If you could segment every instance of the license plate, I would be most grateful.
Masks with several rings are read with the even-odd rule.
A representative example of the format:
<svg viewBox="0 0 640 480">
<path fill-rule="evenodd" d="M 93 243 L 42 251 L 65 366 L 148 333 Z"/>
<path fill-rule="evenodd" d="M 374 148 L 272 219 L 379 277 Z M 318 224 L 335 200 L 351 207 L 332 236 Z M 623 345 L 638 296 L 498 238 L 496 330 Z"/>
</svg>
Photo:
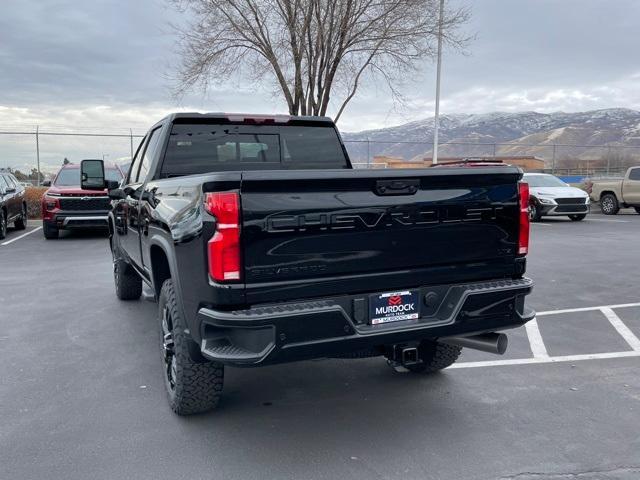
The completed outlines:
<svg viewBox="0 0 640 480">
<path fill-rule="evenodd" d="M 374 325 L 398 321 L 415 319 L 419 318 L 419 291 L 402 291 L 371 295 L 369 302 L 370 316 L 370 324 Z"/>
</svg>

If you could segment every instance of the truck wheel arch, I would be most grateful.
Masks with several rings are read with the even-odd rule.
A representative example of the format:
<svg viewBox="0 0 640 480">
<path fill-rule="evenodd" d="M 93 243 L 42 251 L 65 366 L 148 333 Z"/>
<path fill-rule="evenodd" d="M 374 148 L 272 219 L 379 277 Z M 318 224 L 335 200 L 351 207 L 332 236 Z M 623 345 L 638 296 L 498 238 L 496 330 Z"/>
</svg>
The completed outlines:
<svg viewBox="0 0 640 480">
<path fill-rule="evenodd" d="M 173 245 L 165 238 L 159 235 L 154 235 L 150 240 L 149 244 L 150 254 L 150 277 L 156 300 L 159 298 L 163 283 L 168 279 L 171 278 L 177 293 L 181 292 L 180 280 L 178 273 L 177 261 L 173 252 Z M 177 301 L 183 317 L 185 313 L 183 308 L 181 296 L 177 294 Z"/>
<path fill-rule="evenodd" d="M 617 198 L 617 196 L 615 192 L 610 190 L 605 190 L 601 191 L 599 196 L 598 201 L 602 201 L 601 200 L 604 195 L 610 194 Z"/>
<path fill-rule="evenodd" d="M 172 269 L 169 261 L 169 257 L 164 246 L 160 245 L 159 242 L 153 242 L 150 247 L 151 273 L 153 288 L 157 299 L 159 297 L 163 282 L 170 278 L 175 278 L 172 274 Z"/>
<path fill-rule="evenodd" d="M 177 274 L 178 271 L 175 257 L 172 253 L 172 246 L 164 237 L 156 236 L 151 239 L 150 244 L 151 278 L 156 300 L 160 299 L 160 293 L 164 282 L 170 278 L 173 282 L 177 307 L 181 311 L 182 318 L 186 318 L 181 296 L 180 280 Z M 188 349 L 191 360 L 197 363 L 204 363 L 208 361 L 201 354 L 199 345 L 195 342 L 189 333 L 188 338 Z"/>
</svg>

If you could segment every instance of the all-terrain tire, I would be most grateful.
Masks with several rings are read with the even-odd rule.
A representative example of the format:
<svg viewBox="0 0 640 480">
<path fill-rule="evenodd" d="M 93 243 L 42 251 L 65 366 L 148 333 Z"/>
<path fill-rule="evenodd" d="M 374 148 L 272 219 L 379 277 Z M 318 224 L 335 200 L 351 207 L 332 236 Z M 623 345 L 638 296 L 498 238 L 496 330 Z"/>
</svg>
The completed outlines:
<svg viewBox="0 0 640 480">
<path fill-rule="evenodd" d="M 121 259 L 114 259 L 114 266 L 113 266 L 116 295 L 120 300 L 135 300 L 139 299 L 142 293 L 142 279 L 133 268 L 125 261 Z"/>
<path fill-rule="evenodd" d="M 47 222 L 43 222 L 43 232 L 45 239 L 57 239 L 59 235 L 59 229 Z"/>
<path fill-rule="evenodd" d="M 427 340 L 423 340 L 418 347 L 418 354 L 423 363 L 405 366 L 408 370 L 414 373 L 434 373 L 450 366 L 457 360 L 461 353 L 462 347 L 440 343 L 435 341 Z"/>
<path fill-rule="evenodd" d="M 602 196 L 600 200 L 600 206 L 603 214 L 608 215 L 614 215 L 618 213 L 620 209 L 619 203 L 615 195 L 611 193 L 607 193 Z"/>
<path fill-rule="evenodd" d="M 581 221 L 585 219 L 587 215 L 585 214 L 576 214 L 572 215 L 569 215 L 569 218 L 573 221 Z"/>
<path fill-rule="evenodd" d="M 5 238 L 7 233 L 7 218 L 5 213 L 4 210 L 0 209 L 0 240 Z"/>
<path fill-rule="evenodd" d="M 22 208 L 22 212 L 20 217 L 14 221 L 14 225 L 17 230 L 22 230 L 26 229 L 27 225 L 27 208 L 26 203 L 23 203 Z"/>
<path fill-rule="evenodd" d="M 164 371 L 164 381 L 170 407 L 177 415 L 188 415 L 210 411 L 217 407 L 222 393 L 224 381 L 224 366 L 216 362 L 194 362 L 189 353 L 189 339 L 185 333 L 186 325 L 178 307 L 175 289 L 172 280 L 168 279 L 163 283 L 159 300 L 159 310 L 162 354 Z"/>
</svg>

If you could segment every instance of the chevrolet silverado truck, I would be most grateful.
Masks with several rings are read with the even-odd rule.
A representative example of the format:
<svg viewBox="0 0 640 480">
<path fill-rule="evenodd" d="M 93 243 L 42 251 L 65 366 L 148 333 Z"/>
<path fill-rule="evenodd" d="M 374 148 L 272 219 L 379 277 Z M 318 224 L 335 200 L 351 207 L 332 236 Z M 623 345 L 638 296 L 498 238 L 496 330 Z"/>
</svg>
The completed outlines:
<svg viewBox="0 0 640 480">
<path fill-rule="evenodd" d="M 384 356 L 395 369 L 417 373 L 435 372 L 455 363 L 463 346 L 503 354 L 508 338 L 501 331 L 522 325 L 535 316 L 524 301 L 533 284 L 525 275 L 529 236 L 528 187 L 519 168 L 503 165 L 489 167 L 388 170 L 354 170 L 335 126 L 329 118 L 177 113 L 164 118 L 150 129 L 138 148 L 126 178 L 119 184 L 106 180 L 101 160 L 82 162 L 82 188 L 89 190 L 108 189 L 113 204 L 108 218 L 116 295 L 123 300 L 140 299 L 144 282 L 150 288 L 144 293 L 158 300 L 158 322 L 164 381 L 172 410 L 181 415 L 213 410 L 222 393 L 225 366 L 250 367 L 318 358 L 356 358 Z"/>
<path fill-rule="evenodd" d="M 57 239 L 60 231 L 65 230 L 93 228 L 103 228 L 107 227 L 108 212 L 110 208 L 110 201 L 106 190 L 86 192 L 80 188 L 80 165 L 74 164 L 67 164 L 60 169 L 52 183 L 44 194 L 41 201 L 41 207 L 43 223 L 43 234 L 46 239 Z M 119 182 L 123 177 L 121 170 L 115 165 L 107 165 L 104 170 L 107 181 Z"/>
<path fill-rule="evenodd" d="M 595 179 L 590 180 L 587 184 L 587 190 L 592 200 L 600 202 L 602 212 L 607 215 L 614 215 L 618 213 L 621 207 L 625 208 L 632 207 L 640 214 L 640 167 L 630 167 L 623 178 Z"/>
</svg>

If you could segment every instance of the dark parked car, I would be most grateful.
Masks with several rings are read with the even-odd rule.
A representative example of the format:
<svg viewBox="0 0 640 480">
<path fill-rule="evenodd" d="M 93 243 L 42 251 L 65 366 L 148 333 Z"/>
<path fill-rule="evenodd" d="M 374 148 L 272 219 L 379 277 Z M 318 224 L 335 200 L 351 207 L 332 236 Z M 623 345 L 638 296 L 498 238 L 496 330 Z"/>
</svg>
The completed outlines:
<svg viewBox="0 0 640 480">
<path fill-rule="evenodd" d="M 67 164 L 58 172 L 52 184 L 42 197 L 43 232 L 46 239 L 57 238 L 60 230 L 69 229 L 107 227 L 107 215 L 110 208 L 110 201 L 106 190 L 98 192 L 88 192 L 80 188 L 80 165 L 72 164 Z M 116 165 L 105 166 L 106 178 L 111 181 L 120 182 L 124 176 Z"/>
<path fill-rule="evenodd" d="M 13 222 L 16 229 L 25 229 L 27 222 L 27 207 L 25 197 L 25 189 L 13 175 L 9 173 L 0 172 L 0 239 L 6 238 L 8 224 Z"/>
<path fill-rule="evenodd" d="M 314 358 L 384 356 L 393 367 L 416 373 L 436 372 L 454 363 L 464 347 L 504 354 L 507 336 L 497 332 L 522 325 L 535 316 L 523 301 L 532 289 L 532 281 L 524 276 L 529 236 L 528 187 L 519 168 L 502 165 L 472 168 L 449 167 L 399 170 L 353 170 L 335 125 L 324 117 L 268 117 L 242 115 L 174 113 L 154 126 L 140 144 L 125 182 L 120 187 L 105 179 L 101 160 L 83 161 L 83 188 L 101 190 L 107 186 L 113 202 L 109 222 L 116 294 L 122 300 L 139 299 L 145 281 L 158 299 L 164 378 L 171 408 L 180 415 L 214 409 L 223 389 L 224 366 L 257 366 Z"/>
</svg>

